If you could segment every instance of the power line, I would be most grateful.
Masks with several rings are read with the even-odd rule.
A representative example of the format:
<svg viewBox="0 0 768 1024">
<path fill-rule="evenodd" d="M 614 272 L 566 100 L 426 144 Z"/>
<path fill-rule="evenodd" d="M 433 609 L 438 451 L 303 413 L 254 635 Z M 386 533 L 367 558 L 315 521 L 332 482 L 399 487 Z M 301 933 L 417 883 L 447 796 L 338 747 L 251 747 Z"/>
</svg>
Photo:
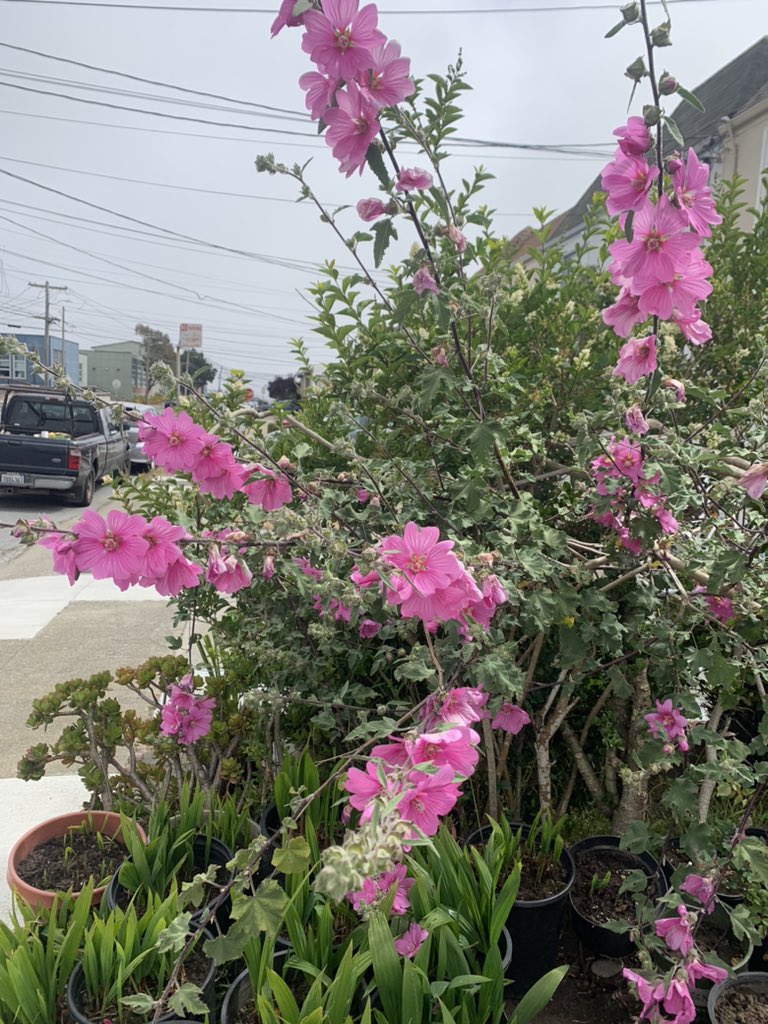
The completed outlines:
<svg viewBox="0 0 768 1024">
<path fill-rule="evenodd" d="M 275 16 L 275 8 L 195 7 L 168 4 L 103 2 L 99 0 L 0 0 L 7 3 L 24 3 L 37 5 L 129 10 L 149 10 L 190 13 L 237 14 L 254 14 Z M 615 11 L 616 4 L 582 4 L 568 5 L 556 4 L 532 7 L 427 9 L 396 9 L 379 11 L 385 15 L 410 16 L 482 15 L 497 14 L 532 14 L 571 11 Z M 721 2 L 721 0 L 667 0 L 668 4 L 680 4 Z M 663 0 L 648 0 L 650 6 L 662 6 Z"/>
</svg>

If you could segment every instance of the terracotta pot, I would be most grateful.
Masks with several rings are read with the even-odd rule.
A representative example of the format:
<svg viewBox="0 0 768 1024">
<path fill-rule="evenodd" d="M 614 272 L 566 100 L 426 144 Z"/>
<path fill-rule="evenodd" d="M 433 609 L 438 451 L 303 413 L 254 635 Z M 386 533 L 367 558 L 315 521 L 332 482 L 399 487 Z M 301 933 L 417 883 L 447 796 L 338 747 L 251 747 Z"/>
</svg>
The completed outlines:
<svg viewBox="0 0 768 1024">
<path fill-rule="evenodd" d="M 63 838 L 69 830 L 90 822 L 94 824 L 97 830 L 112 838 L 116 838 L 122 843 L 120 832 L 121 824 L 120 815 L 112 812 L 82 810 L 53 817 L 38 824 L 23 835 L 14 845 L 9 856 L 6 877 L 9 888 L 22 900 L 34 909 L 51 908 L 57 893 L 53 891 L 39 889 L 29 884 L 19 875 L 18 866 L 34 849 L 51 839 Z M 97 904 L 101 899 L 106 887 L 102 886 L 94 889 L 92 903 Z M 142 841 L 146 843 L 146 836 L 140 825 L 136 824 L 136 830 Z M 75 897 L 80 893 L 74 892 Z"/>
</svg>

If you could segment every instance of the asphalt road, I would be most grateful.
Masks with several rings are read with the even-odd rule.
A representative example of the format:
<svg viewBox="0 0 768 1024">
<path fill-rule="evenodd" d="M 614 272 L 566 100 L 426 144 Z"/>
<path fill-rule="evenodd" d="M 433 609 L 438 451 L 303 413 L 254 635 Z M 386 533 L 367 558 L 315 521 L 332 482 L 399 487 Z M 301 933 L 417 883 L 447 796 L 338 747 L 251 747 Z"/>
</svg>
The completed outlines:
<svg viewBox="0 0 768 1024">
<path fill-rule="evenodd" d="M 28 496 L 10 496 L 0 495 L 0 523 L 13 525 L 20 519 L 34 519 L 44 515 L 51 519 L 56 525 L 65 525 L 78 519 L 84 510 L 64 502 L 54 496 L 32 494 Z M 0 566 L 6 564 L 23 551 L 23 547 L 11 534 L 11 529 L 4 524 L 0 529 Z M 102 483 L 96 490 L 92 507 L 101 513 L 112 497 L 112 487 Z"/>
</svg>

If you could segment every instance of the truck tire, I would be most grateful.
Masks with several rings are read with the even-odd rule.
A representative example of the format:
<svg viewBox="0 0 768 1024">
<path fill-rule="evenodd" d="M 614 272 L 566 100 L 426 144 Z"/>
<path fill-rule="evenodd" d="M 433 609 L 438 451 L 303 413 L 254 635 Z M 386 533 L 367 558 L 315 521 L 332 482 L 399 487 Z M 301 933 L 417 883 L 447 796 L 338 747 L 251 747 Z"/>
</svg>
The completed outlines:
<svg viewBox="0 0 768 1024">
<path fill-rule="evenodd" d="M 87 507 L 91 505 L 94 496 L 95 484 L 95 474 L 93 468 L 89 473 L 84 482 L 72 492 L 73 499 L 73 503 L 80 507 Z"/>
</svg>

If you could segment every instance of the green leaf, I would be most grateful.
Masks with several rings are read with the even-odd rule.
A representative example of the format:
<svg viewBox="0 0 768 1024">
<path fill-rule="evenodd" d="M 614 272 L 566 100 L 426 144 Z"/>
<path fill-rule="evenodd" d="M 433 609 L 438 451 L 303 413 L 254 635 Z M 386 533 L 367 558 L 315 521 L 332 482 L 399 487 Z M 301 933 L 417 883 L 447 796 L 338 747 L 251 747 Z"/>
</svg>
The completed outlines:
<svg viewBox="0 0 768 1024">
<path fill-rule="evenodd" d="M 384 161 L 382 152 L 376 144 L 372 143 L 367 150 L 366 159 L 368 165 L 378 179 L 385 190 L 391 189 L 391 182 Z"/>
<path fill-rule="evenodd" d="M 675 121 L 671 117 L 665 116 L 664 118 L 664 122 L 670 134 L 680 147 L 684 147 L 684 139 Z"/>
<path fill-rule="evenodd" d="M 611 38 L 617 34 L 620 30 L 624 28 L 626 22 L 622 20 L 611 28 L 604 36 L 605 39 Z"/>
<path fill-rule="evenodd" d="M 376 222 L 373 229 L 375 237 L 373 251 L 375 268 L 380 267 L 385 254 L 391 240 L 398 237 L 391 218 L 386 219 Z"/>
<path fill-rule="evenodd" d="M 704 112 L 705 108 L 697 96 L 678 84 L 677 93 L 692 106 L 700 112 Z"/>
<path fill-rule="evenodd" d="M 155 1004 L 154 999 L 151 995 L 145 993 L 142 993 L 131 996 L 124 997 L 122 1000 L 123 1005 L 135 1010 L 140 1013 L 147 1015 L 152 1012 Z"/>
<path fill-rule="evenodd" d="M 627 241 L 631 243 L 633 239 L 633 229 L 634 215 L 635 211 L 631 210 L 627 215 L 625 223 L 625 236 Z"/>
<path fill-rule="evenodd" d="M 303 836 L 297 836 L 290 839 L 283 848 L 275 850 L 273 854 L 273 864 L 276 869 L 287 875 L 303 872 L 309 862 L 311 853 L 308 843 Z"/>
<path fill-rule="evenodd" d="M 385 918 L 380 912 L 375 912 L 370 919 L 368 936 L 375 981 L 386 1017 L 392 1022 L 399 1021 L 402 1002 L 403 972 L 400 959 L 394 947 L 394 942 Z"/>
<path fill-rule="evenodd" d="M 189 927 L 191 915 L 188 911 L 177 916 L 160 934 L 156 943 L 156 947 L 160 953 L 180 952 L 183 948 L 189 934 Z"/>
<path fill-rule="evenodd" d="M 416 292 L 412 287 L 407 287 L 400 296 L 393 314 L 393 317 L 396 322 L 402 324 L 405 320 L 410 310 L 418 301 L 419 297 Z"/>
<path fill-rule="evenodd" d="M 564 965 L 549 972 L 539 979 L 535 984 L 525 995 L 518 1005 L 511 1019 L 509 1024 L 528 1024 L 536 1018 L 550 1002 L 569 969 L 569 965 Z"/>
<path fill-rule="evenodd" d="M 200 987 L 190 982 L 184 982 L 168 1000 L 169 1007 L 181 1018 L 187 1018 L 190 1014 L 205 1015 L 209 1013 L 209 1008 L 202 998 Z"/>
</svg>

